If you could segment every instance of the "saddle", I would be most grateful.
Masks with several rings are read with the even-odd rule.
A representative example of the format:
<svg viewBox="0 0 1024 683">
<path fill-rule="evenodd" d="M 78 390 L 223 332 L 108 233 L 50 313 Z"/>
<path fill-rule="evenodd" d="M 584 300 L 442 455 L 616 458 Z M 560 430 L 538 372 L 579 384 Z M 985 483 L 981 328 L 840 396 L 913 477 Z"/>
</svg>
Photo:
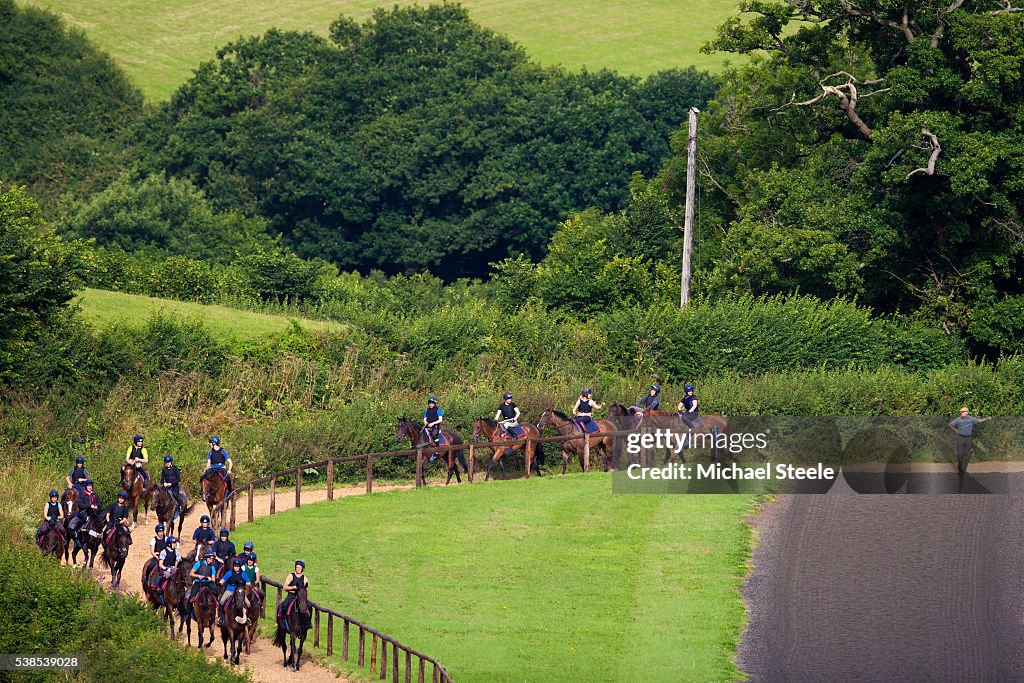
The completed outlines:
<svg viewBox="0 0 1024 683">
<path fill-rule="evenodd" d="M 521 426 L 517 425 L 508 427 L 500 423 L 501 431 L 501 438 L 505 439 L 514 440 L 520 438 L 522 434 L 516 434 L 514 430 L 524 430 Z"/>
<path fill-rule="evenodd" d="M 595 419 L 591 418 L 591 420 L 584 425 L 580 423 L 578 419 L 573 419 L 573 423 L 576 427 L 579 433 L 595 433 L 600 431 L 600 428 Z"/>
</svg>

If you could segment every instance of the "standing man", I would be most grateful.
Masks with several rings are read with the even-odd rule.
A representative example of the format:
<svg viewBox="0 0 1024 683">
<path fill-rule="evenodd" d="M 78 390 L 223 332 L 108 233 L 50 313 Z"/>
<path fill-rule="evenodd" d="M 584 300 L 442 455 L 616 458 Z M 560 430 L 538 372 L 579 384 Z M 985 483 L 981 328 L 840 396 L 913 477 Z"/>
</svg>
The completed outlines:
<svg viewBox="0 0 1024 683">
<path fill-rule="evenodd" d="M 957 436 L 956 448 L 958 465 L 958 477 L 963 478 L 967 470 L 972 450 L 973 429 L 975 425 L 991 420 L 991 417 L 979 418 L 974 417 L 969 414 L 969 408 L 965 406 L 960 409 L 960 416 L 950 421 L 949 426 Z"/>
</svg>

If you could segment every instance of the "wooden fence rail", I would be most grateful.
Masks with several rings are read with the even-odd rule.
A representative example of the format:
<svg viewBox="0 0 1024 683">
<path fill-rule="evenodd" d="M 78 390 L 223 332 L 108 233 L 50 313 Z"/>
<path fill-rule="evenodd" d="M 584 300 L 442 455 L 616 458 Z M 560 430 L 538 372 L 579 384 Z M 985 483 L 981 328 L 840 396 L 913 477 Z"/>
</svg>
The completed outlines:
<svg viewBox="0 0 1024 683">
<path fill-rule="evenodd" d="M 393 683 L 412 683 L 414 674 L 417 683 L 425 683 L 427 667 L 431 670 L 431 683 L 452 683 L 452 678 L 436 659 L 414 649 L 352 617 L 309 600 L 312 613 L 313 648 L 320 649 L 322 625 L 326 624 L 325 650 L 328 657 L 334 656 L 335 634 L 335 619 L 339 620 L 342 631 L 342 645 L 341 658 L 347 662 L 351 660 L 350 630 L 359 629 L 356 659 L 358 666 L 365 666 L 368 658 L 370 671 L 382 680 L 390 678 Z M 265 594 L 269 596 L 268 586 L 277 588 L 274 615 L 283 598 L 283 584 L 266 577 L 261 577 L 261 583 Z M 367 633 L 371 636 L 367 659 Z M 263 607 L 263 617 L 266 618 L 266 600 Z"/>
</svg>

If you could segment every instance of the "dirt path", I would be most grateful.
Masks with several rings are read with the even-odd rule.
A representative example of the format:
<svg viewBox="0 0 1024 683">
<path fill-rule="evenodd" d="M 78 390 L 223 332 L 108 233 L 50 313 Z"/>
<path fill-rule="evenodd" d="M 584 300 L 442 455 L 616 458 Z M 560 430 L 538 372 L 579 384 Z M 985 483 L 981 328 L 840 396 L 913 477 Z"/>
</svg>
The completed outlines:
<svg viewBox="0 0 1024 683">
<path fill-rule="evenodd" d="M 261 636 L 251 644 L 251 655 L 241 655 L 242 666 L 251 671 L 255 681 L 270 683 L 300 680 L 304 683 L 349 681 L 336 672 L 306 660 L 305 654 L 313 652 L 311 634 L 306 643 L 303 665 L 298 675 L 282 668 L 282 655 L 279 648 L 274 648 L 269 639 Z M 151 511 L 145 524 L 140 510 L 139 524 L 133 535 L 134 542 L 123 569 L 121 591 L 145 600 L 141 585 L 142 570 L 148 557 L 149 544 L 156 521 L 155 513 Z M 206 513 L 206 506 L 200 502 L 185 520 L 181 535 L 190 539 L 201 515 Z M 258 492 L 253 499 L 254 517 L 269 516 L 270 498 L 268 493 Z M 287 490 L 277 493 L 275 507 L 276 513 L 294 508 L 294 490 Z M 327 500 L 326 489 L 303 489 L 302 504 Z M 366 494 L 363 486 L 335 487 L 334 492 L 335 497 Z M 223 650 L 218 628 L 209 652 L 211 660 L 221 661 Z M 106 587 L 110 588 L 110 572 L 100 567 L 98 560 L 92 574 Z M 239 500 L 236 512 L 239 523 L 246 519 L 247 503 L 244 497 Z M 412 485 L 374 485 L 374 492 L 408 488 Z M 184 555 L 192 550 L 193 544 L 189 541 L 181 546 Z M 184 634 L 178 639 L 184 643 Z M 193 632 L 193 648 L 196 642 Z M 240 551 L 242 545 L 236 540 Z"/>
<path fill-rule="evenodd" d="M 1019 531 L 1024 520 L 1024 498 L 1003 495 L 789 495 L 770 505 L 754 522 L 761 540 L 744 590 L 750 623 L 739 648 L 738 664 L 755 683 L 814 681 L 1024 681 L 1024 636 L 1021 579 L 1024 557 Z"/>
</svg>

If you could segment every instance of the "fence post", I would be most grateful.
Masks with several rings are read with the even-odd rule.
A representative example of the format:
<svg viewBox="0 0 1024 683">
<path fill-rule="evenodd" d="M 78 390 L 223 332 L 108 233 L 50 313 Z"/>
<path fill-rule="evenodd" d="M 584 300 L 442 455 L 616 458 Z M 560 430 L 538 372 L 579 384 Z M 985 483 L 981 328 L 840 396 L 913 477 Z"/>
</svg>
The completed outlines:
<svg viewBox="0 0 1024 683">
<path fill-rule="evenodd" d="M 372 480 L 373 476 L 372 469 L 372 454 L 367 453 L 366 458 L 366 493 L 372 493 Z"/>
<path fill-rule="evenodd" d="M 332 656 L 333 652 L 333 614 L 330 612 L 328 612 L 327 631 L 327 655 L 328 657 Z"/>
<path fill-rule="evenodd" d="M 469 448 L 468 476 L 468 480 L 471 484 L 473 482 L 474 474 L 474 444 L 470 443 Z"/>
<path fill-rule="evenodd" d="M 320 625 L 320 610 L 314 607 L 314 641 L 313 645 L 315 649 L 319 647 Z"/>
<path fill-rule="evenodd" d="M 372 634 L 371 649 L 370 665 L 369 669 L 371 673 L 376 673 L 377 655 L 377 634 Z"/>
<path fill-rule="evenodd" d="M 253 500 L 254 496 L 254 485 L 250 484 L 248 488 L 247 517 L 247 521 L 251 523 L 254 517 L 254 504 Z"/>
<path fill-rule="evenodd" d="M 365 660 L 365 631 L 361 625 L 359 628 L 358 651 L 357 662 L 357 666 L 364 666 Z"/>
<path fill-rule="evenodd" d="M 393 657 L 392 668 L 393 674 L 392 679 L 393 683 L 399 683 L 399 649 L 397 644 L 393 644 Z"/>
<path fill-rule="evenodd" d="M 301 507 L 301 491 L 302 475 L 302 471 L 301 467 L 296 467 L 295 474 L 296 481 L 295 482 L 295 508 L 297 509 Z"/>
<path fill-rule="evenodd" d="M 410 651 L 406 651 L 405 672 L 405 683 L 411 683 L 412 667 L 412 656 Z"/>
<path fill-rule="evenodd" d="M 270 501 L 269 514 L 274 515 L 276 511 L 276 476 L 271 478 L 270 483 Z"/>
<path fill-rule="evenodd" d="M 386 640 L 381 639 L 381 647 L 380 670 L 380 679 L 385 679 L 388 666 L 388 657 L 387 659 L 388 644 Z"/>
<path fill-rule="evenodd" d="M 334 474 L 333 459 L 329 459 L 327 463 L 327 468 L 326 472 L 327 480 L 327 498 L 329 501 L 333 500 L 333 488 Z"/>
<path fill-rule="evenodd" d="M 419 662 L 418 683 L 424 683 L 425 677 L 425 661 L 420 657 Z"/>
<path fill-rule="evenodd" d="M 531 439 L 527 438 L 524 449 L 525 471 L 525 478 L 530 478 L 531 461 L 534 445 Z"/>
<path fill-rule="evenodd" d="M 416 461 L 416 487 L 423 487 L 423 451 L 421 447 L 417 448 Z"/>
<path fill-rule="evenodd" d="M 230 530 L 234 531 L 236 524 L 236 497 L 232 491 L 230 502 L 230 522 L 229 526 Z"/>
<path fill-rule="evenodd" d="M 589 464 L 590 458 L 590 441 L 589 432 L 584 434 L 583 468 L 583 472 L 588 472 L 590 468 Z"/>
<path fill-rule="evenodd" d="M 343 659 L 347 662 L 349 657 L 349 645 L 350 625 L 348 621 L 344 619 L 343 634 L 343 648 L 342 655 Z"/>
</svg>

